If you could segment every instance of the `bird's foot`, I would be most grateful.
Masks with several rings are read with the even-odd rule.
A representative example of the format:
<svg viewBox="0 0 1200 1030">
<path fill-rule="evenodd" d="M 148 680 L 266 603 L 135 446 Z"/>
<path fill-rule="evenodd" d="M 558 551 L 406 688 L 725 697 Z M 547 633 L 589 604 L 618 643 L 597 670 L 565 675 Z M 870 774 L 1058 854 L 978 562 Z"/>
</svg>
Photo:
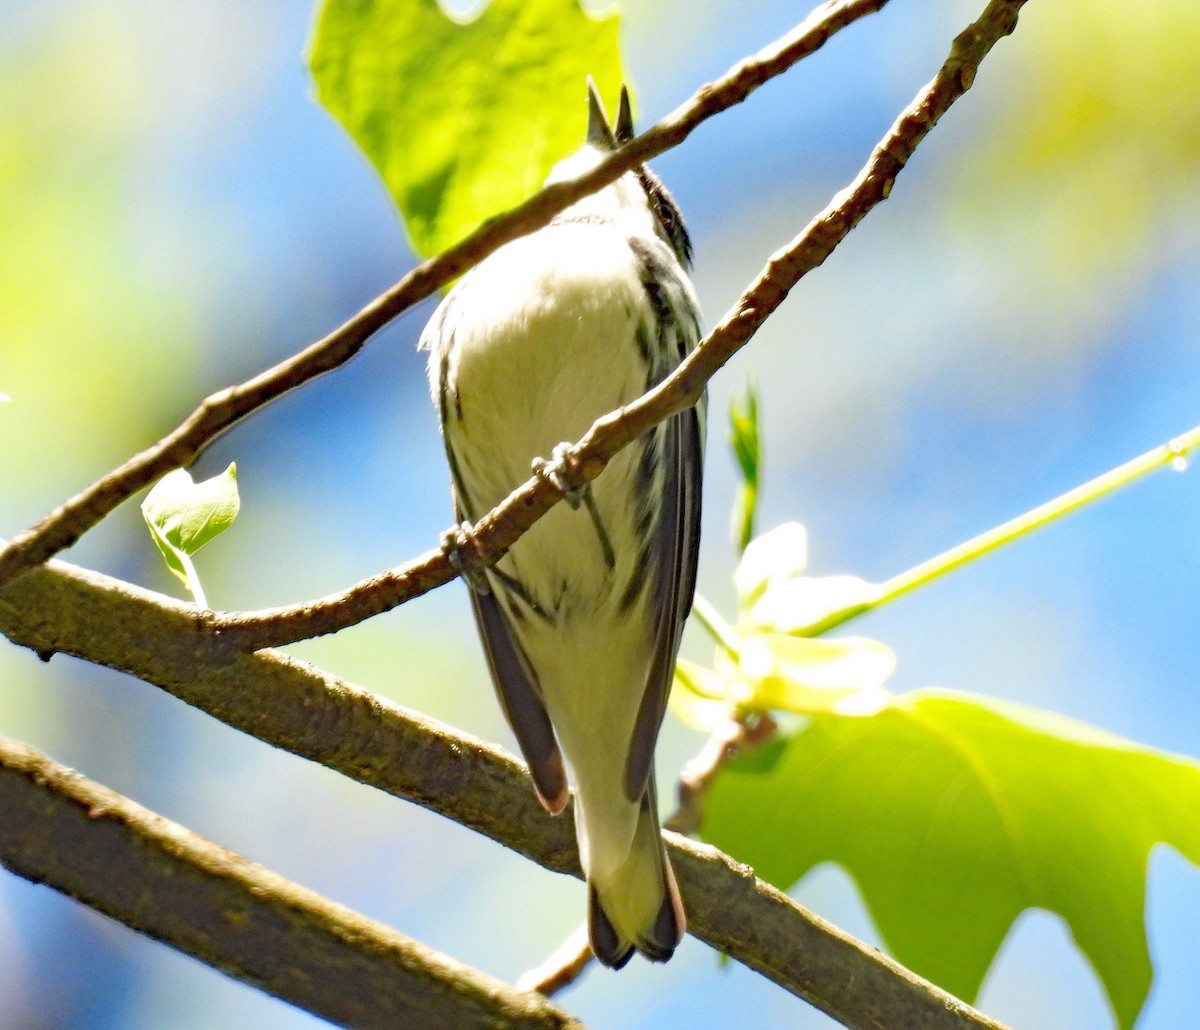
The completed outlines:
<svg viewBox="0 0 1200 1030">
<path fill-rule="evenodd" d="M 464 580 L 472 591 L 478 594 L 489 594 L 491 589 L 483 570 L 477 567 L 464 557 L 464 544 L 466 539 L 473 531 L 473 524 L 464 520 L 457 526 L 442 533 L 439 541 L 441 550 L 445 554 L 450 565 L 457 575 Z"/>
<path fill-rule="evenodd" d="M 550 460 L 536 458 L 532 464 L 534 474 L 549 481 L 562 494 L 565 501 L 574 509 L 585 507 L 597 533 L 604 559 L 610 569 L 615 567 L 615 554 L 611 539 L 604 525 L 589 482 L 573 489 L 567 484 L 567 477 L 576 471 L 576 462 L 572 445 L 564 442 L 555 446 Z"/>
<path fill-rule="evenodd" d="M 561 493 L 566 501 L 572 508 L 577 509 L 586 502 L 590 489 L 590 483 L 574 488 L 569 485 L 568 478 L 575 470 L 576 463 L 571 443 L 561 442 L 554 447 L 550 459 L 535 458 L 532 463 L 532 470 L 535 475 L 548 481 Z"/>
</svg>

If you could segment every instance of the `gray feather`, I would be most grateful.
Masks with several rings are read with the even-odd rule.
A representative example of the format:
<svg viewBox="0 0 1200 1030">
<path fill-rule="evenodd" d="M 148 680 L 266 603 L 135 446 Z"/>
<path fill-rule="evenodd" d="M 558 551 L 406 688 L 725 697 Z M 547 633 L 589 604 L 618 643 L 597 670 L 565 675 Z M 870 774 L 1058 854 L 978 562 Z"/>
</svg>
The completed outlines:
<svg viewBox="0 0 1200 1030">
<path fill-rule="evenodd" d="M 633 802 L 644 795 L 652 772 L 655 743 L 667 707 L 682 630 L 691 606 L 695 588 L 698 558 L 703 450 L 700 415 L 694 408 L 671 418 L 660 433 L 662 443 L 663 493 L 662 515 L 655 532 L 653 564 L 654 655 L 631 740 L 626 766 L 625 795 Z"/>
<path fill-rule="evenodd" d="M 540 802 L 552 815 L 561 813 L 570 799 L 564 763 L 533 672 L 512 631 L 496 590 L 485 594 L 473 589 L 469 593 L 479 634 L 498 699 L 531 773 Z M 468 511 L 472 519 L 478 517 L 467 501 L 458 460 L 448 436 L 443 435 L 453 484 L 455 520 L 460 523 Z M 438 371 L 438 411 L 443 430 L 450 413 L 449 397 L 452 391 L 448 379 L 448 362 L 440 361 Z M 433 329 L 440 331 L 443 323 L 439 322 Z M 431 347 L 437 354 L 438 344 L 432 343 Z"/>
<path fill-rule="evenodd" d="M 569 799 L 564 763 L 550 721 L 528 662 L 514 638 L 495 590 L 487 594 L 471 591 L 471 603 L 498 699 L 530 770 L 541 805 L 552 814 L 561 814 Z"/>
</svg>

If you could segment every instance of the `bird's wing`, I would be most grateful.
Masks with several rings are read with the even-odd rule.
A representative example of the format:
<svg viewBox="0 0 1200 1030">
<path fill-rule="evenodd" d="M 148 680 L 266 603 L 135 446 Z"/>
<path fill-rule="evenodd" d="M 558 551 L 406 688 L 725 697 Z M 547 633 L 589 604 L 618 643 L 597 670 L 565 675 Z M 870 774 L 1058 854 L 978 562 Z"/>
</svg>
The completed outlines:
<svg viewBox="0 0 1200 1030">
<path fill-rule="evenodd" d="M 492 679 L 503 711 L 529 767 L 540 802 L 552 814 L 559 814 L 566 806 L 569 796 L 564 763 L 534 674 L 527 659 L 515 638 L 495 590 L 484 594 L 468 583 L 472 607 Z M 447 431 L 451 394 L 448 378 L 448 349 L 438 343 L 438 334 L 444 332 L 444 304 L 426 332 L 432 335 L 429 347 L 438 357 L 437 404 L 453 486 L 455 520 L 460 524 L 472 506 L 463 484 L 458 459 Z M 498 588 L 502 588 L 495 578 L 488 577 Z"/>
<path fill-rule="evenodd" d="M 502 708 L 528 765 L 541 803 L 552 814 L 558 814 L 565 808 L 569 796 L 563 760 L 534 675 L 524 654 L 512 633 L 496 592 L 484 593 L 470 589 L 471 602 L 493 682 Z"/>
<path fill-rule="evenodd" d="M 700 525 L 704 411 L 702 403 L 669 419 L 660 432 L 659 442 L 663 476 L 663 504 L 654 544 L 654 574 L 650 599 L 654 621 L 654 656 L 632 736 L 626 767 L 625 792 L 630 802 L 641 799 L 652 771 L 655 743 L 667 706 L 683 626 L 691 608 L 696 579 Z"/>
</svg>

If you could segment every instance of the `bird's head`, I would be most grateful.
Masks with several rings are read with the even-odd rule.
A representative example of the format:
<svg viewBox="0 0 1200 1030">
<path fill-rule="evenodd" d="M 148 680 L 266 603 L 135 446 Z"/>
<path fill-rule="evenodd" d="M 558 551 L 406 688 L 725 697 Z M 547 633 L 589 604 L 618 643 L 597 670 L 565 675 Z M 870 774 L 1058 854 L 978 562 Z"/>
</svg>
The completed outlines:
<svg viewBox="0 0 1200 1030">
<path fill-rule="evenodd" d="M 690 267 L 692 252 L 690 237 L 674 199 L 654 173 L 640 164 L 607 187 L 583 199 L 563 213 L 568 218 L 601 218 L 620 223 L 639 222 L 646 225 L 669 246 L 685 269 Z M 634 137 L 633 122 L 628 89 L 622 84 L 615 125 L 610 124 L 594 83 L 589 76 L 588 83 L 588 126 L 586 142 L 581 149 L 555 166 L 546 181 L 550 183 L 576 177 L 599 164 L 603 159 Z"/>
</svg>

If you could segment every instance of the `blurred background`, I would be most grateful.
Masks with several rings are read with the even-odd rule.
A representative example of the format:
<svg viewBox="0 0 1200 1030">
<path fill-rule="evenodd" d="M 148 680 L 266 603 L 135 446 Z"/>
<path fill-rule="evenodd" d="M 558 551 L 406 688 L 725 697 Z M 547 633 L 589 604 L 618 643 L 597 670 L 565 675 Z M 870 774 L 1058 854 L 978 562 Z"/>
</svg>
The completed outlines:
<svg viewBox="0 0 1200 1030">
<path fill-rule="evenodd" d="M 762 385 L 766 460 L 761 529 L 794 518 L 809 526 L 813 572 L 885 579 L 1200 422 L 1200 10 L 1191 0 L 1035 2 L 876 210 L 715 381 L 700 590 L 730 612 L 732 463 L 722 436 L 727 395 L 752 372 Z M 312 17 L 309 0 L 202 0 L 179 6 L 139 0 L 0 0 L 0 391 L 0 535 L 10 535 L 175 425 L 203 395 L 253 374 L 339 324 L 414 264 L 381 183 L 332 119 L 313 102 L 303 57 Z M 49 666 L 0 641 L 0 730 L 252 859 L 508 981 L 542 960 L 582 918 L 584 890 L 453 824 L 231 731 L 143 682 L 57 656 Z M 1167 751 L 1200 755 L 1200 475 L 1166 472 L 912 596 L 855 626 L 899 653 L 895 690 L 944 685 L 1050 707 Z M 197 465 L 204 477 L 237 460 L 244 508 L 236 527 L 197 559 L 211 603 L 224 609 L 265 607 L 322 595 L 429 548 L 449 522 L 448 484 L 416 340 L 432 303 L 382 332 L 350 366 L 286 398 L 219 440 Z M 656 162 L 694 230 L 699 295 L 714 322 L 766 260 L 849 180 L 982 2 L 898 0 Z M 0 1028 L 307 1027 L 319 1021 L 0 870 Z M 464 591 L 457 583 L 354 630 L 292 650 L 367 688 L 511 748 L 474 639 Z M 560 1002 L 595 1028 L 831 1025 L 799 1001 L 689 937 L 670 966 L 592 972 Z M 724 0 L 660 0 L 629 6 L 622 33 L 644 125 L 796 22 L 808 5 Z M 1015 924 L 978 1003 L 1015 1026 L 1106 1027 L 1112 1020 L 1100 988 L 1057 917 L 1030 911 Z M 1152 855 L 1147 915 L 1157 980 L 1139 1026 L 1159 1030 L 1196 1025 L 1200 872 L 1163 847 Z M 129 502 L 65 557 L 172 595 L 177 591 Z M 879 943 L 848 878 L 822 867 L 794 888 L 796 898 L 860 937 Z M 664 793 L 701 738 L 669 718 L 658 761 Z M 692 630 L 686 651 L 704 659 L 709 646 Z"/>
</svg>

